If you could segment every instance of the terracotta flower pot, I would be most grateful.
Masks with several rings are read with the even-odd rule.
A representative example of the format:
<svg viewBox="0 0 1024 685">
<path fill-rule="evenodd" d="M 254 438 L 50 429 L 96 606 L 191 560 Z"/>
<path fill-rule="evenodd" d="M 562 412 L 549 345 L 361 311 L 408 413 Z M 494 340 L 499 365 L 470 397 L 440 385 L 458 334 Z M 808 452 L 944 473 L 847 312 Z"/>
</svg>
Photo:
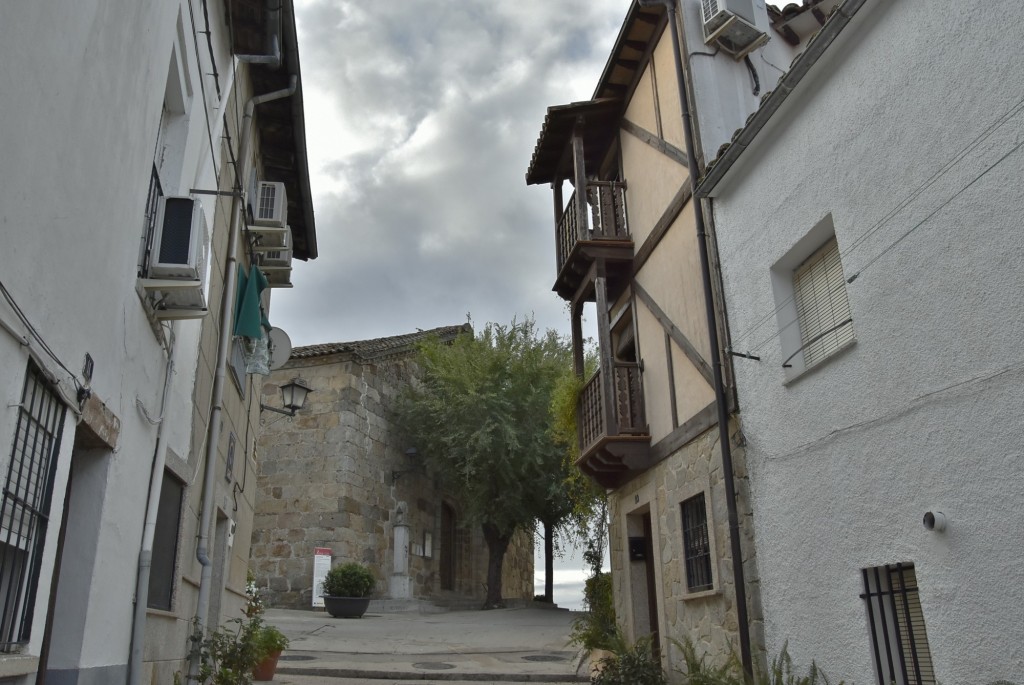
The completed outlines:
<svg viewBox="0 0 1024 685">
<path fill-rule="evenodd" d="M 254 668 L 253 675 L 255 681 L 272 681 L 276 671 L 278 660 L 282 652 L 277 651 L 267 656 L 263 661 Z"/>
</svg>

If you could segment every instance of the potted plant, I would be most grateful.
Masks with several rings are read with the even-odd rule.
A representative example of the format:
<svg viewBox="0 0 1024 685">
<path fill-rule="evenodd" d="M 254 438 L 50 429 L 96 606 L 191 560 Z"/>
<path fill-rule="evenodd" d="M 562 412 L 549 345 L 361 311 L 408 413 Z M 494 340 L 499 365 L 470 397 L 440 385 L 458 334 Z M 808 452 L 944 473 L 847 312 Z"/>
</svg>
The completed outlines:
<svg viewBox="0 0 1024 685">
<path fill-rule="evenodd" d="M 282 652 L 289 644 L 288 638 L 275 626 L 260 624 L 254 636 L 255 649 L 260 656 L 260 661 L 253 670 L 254 681 L 269 681 L 273 680 L 278 660 Z"/>
<path fill-rule="evenodd" d="M 375 585 L 375 579 L 367 567 L 355 562 L 349 562 L 332 568 L 326 576 L 323 585 L 325 607 L 332 617 L 359 618 L 365 613 L 369 606 L 369 597 Z"/>
</svg>

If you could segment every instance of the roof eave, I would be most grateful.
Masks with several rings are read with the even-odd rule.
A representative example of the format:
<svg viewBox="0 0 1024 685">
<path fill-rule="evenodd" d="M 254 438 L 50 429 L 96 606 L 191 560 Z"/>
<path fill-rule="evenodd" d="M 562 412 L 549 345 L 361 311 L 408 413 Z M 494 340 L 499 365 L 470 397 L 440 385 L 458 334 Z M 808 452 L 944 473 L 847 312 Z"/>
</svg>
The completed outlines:
<svg viewBox="0 0 1024 685">
<path fill-rule="evenodd" d="M 789 98 L 800 83 L 849 23 L 867 0 L 845 0 L 797 58 L 772 92 L 768 95 L 743 128 L 738 131 L 727 148 L 705 171 L 694 191 L 695 197 L 714 197 L 716 191 L 740 166 L 741 157 L 773 116 Z"/>
<path fill-rule="evenodd" d="M 306 259 L 310 260 L 318 258 L 318 250 L 312 197 L 309 176 L 301 73 L 294 6 L 293 0 L 284 0 L 284 4 L 286 19 L 283 23 L 287 38 L 288 44 L 296 46 L 294 50 L 290 50 L 286 56 L 289 72 L 296 76 L 298 86 L 291 100 L 295 141 L 295 149 L 299 175 L 299 183 L 306 230 Z"/>
</svg>

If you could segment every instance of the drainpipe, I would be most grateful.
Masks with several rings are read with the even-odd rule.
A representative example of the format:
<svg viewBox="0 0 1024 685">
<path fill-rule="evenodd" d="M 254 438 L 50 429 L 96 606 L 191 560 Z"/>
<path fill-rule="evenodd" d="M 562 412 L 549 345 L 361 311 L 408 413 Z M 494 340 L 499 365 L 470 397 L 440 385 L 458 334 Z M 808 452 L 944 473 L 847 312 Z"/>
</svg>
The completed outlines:
<svg viewBox="0 0 1024 685">
<path fill-rule="evenodd" d="M 726 493 L 736 607 L 742 666 L 749 679 L 753 673 L 745 583 L 743 568 L 729 429 L 728 397 L 724 387 L 721 358 L 708 252 L 705 220 L 701 200 L 694 194 L 692 199 L 698 236 L 699 255 L 710 345 L 713 357 L 713 380 L 722 458 L 723 476 Z M 691 115 L 683 67 L 681 43 L 677 22 L 678 0 L 637 0 L 641 6 L 663 4 L 668 12 L 675 62 L 677 85 L 680 96 L 690 185 L 694 192 L 700 172 L 696 158 L 696 143 L 692 130 Z"/>
<path fill-rule="evenodd" d="M 174 366 L 173 355 L 173 337 L 167 348 L 168 355 L 158 424 L 155 453 L 151 474 L 141 550 L 139 555 L 128 672 L 128 685 L 141 685 L 142 667 L 149 585 L 155 529 L 166 458 L 166 443 L 165 420 Z"/>
<path fill-rule="evenodd" d="M 221 419 L 228 355 L 232 337 L 233 311 L 236 294 L 238 261 L 236 256 L 241 230 L 242 205 L 241 198 L 242 192 L 237 192 L 233 198 L 231 213 L 232 220 L 228 243 L 223 299 L 221 303 L 219 340 L 206 447 L 201 517 L 196 556 L 202 567 L 195 618 L 199 632 L 205 633 L 207 627 L 211 588 L 212 564 L 208 550 L 210 528 L 214 506 L 217 454 L 221 430 Z M 241 167 L 238 190 L 248 176 L 250 161 L 248 152 L 254 109 L 260 104 L 289 97 L 296 92 L 298 80 L 297 75 L 291 75 L 290 87 L 251 98 L 245 105 L 238 157 Z M 190 658 L 188 682 L 198 682 L 200 659 L 198 645 L 194 645 Z"/>
</svg>

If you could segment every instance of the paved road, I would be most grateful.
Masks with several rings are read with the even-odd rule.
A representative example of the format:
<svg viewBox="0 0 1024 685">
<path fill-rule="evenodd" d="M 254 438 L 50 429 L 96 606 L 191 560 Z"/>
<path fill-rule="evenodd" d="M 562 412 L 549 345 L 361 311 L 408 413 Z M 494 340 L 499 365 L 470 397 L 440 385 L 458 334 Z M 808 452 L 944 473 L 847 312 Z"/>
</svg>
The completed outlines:
<svg viewBox="0 0 1024 685">
<path fill-rule="evenodd" d="M 288 685 L 383 685 L 413 681 L 423 684 L 457 681 L 463 685 L 478 683 L 555 683 L 586 682 L 586 678 L 576 674 L 575 649 L 567 644 L 572 615 L 565 610 L 525 608 L 488 611 L 457 611 L 442 613 L 369 613 L 361 619 L 334 619 L 322 612 L 269 609 L 264 618 L 287 634 L 292 644 L 282 657 L 275 682 Z"/>
</svg>

